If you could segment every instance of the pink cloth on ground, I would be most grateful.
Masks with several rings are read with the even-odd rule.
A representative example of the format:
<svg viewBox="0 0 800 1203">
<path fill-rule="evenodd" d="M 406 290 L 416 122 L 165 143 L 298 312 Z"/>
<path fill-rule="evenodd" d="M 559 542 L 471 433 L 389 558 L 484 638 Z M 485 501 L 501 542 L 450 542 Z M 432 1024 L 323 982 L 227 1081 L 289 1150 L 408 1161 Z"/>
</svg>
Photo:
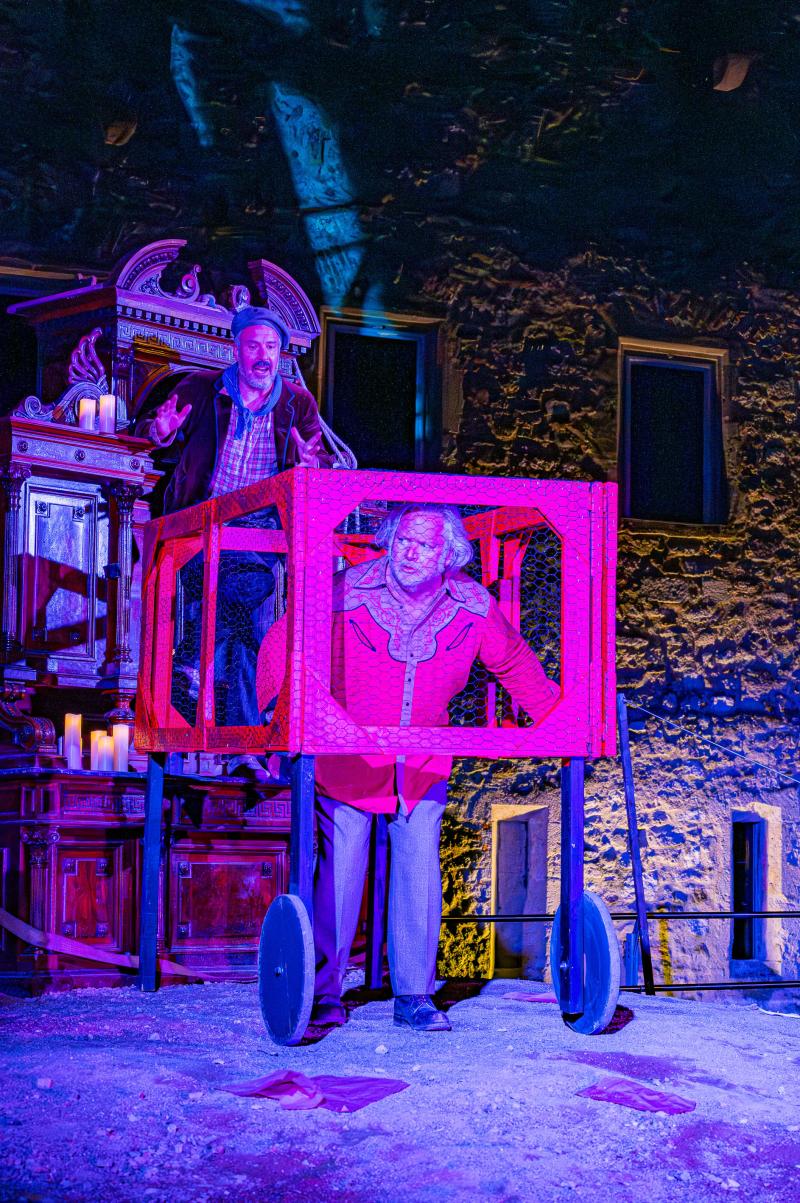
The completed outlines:
<svg viewBox="0 0 800 1203">
<path fill-rule="evenodd" d="M 223 1087 L 227 1092 L 243 1097 L 262 1097 L 274 1099 L 285 1110 L 307 1110 L 319 1107 L 339 1113 L 351 1113 L 407 1088 L 409 1084 L 402 1081 L 386 1078 L 348 1077 L 321 1075 L 310 1077 L 296 1071 L 282 1070 L 260 1078 Z"/>
<path fill-rule="evenodd" d="M 552 994 L 530 994 L 512 991 L 504 993 L 502 997 L 509 1000 L 526 1002 L 541 1003 L 557 1003 L 557 998 Z"/>
<path fill-rule="evenodd" d="M 679 1096 L 658 1090 L 643 1083 L 621 1078 L 605 1078 L 584 1089 L 577 1092 L 579 1095 L 601 1101 L 607 1101 L 641 1111 L 652 1112 L 664 1112 L 670 1115 L 675 1115 L 694 1111 L 697 1103 Z"/>
</svg>

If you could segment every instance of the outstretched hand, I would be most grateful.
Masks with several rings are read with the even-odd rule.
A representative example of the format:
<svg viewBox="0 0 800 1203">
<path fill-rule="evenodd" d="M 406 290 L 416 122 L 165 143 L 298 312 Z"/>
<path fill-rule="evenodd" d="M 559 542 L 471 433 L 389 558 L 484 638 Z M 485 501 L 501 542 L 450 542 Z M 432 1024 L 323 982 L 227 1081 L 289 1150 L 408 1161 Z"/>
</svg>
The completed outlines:
<svg viewBox="0 0 800 1203">
<path fill-rule="evenodd" d="M 296 466 L 319 467 L 319 462 L 318 456 L 322 435 L 319 431 L 306 441 L 302 438 L 294 426 L 291 430 L 291 435 L 297 447 L 298 457 Z"/>
<path fill-rule="evenodd" d="M 153 424 L 154 432 L 161 443 L 166 442 L 184 424 L 192 408 L 190 402 L 178 410 L 177 399 L 177 394 L 171 394 L 156 411 Z"/>
</svg>

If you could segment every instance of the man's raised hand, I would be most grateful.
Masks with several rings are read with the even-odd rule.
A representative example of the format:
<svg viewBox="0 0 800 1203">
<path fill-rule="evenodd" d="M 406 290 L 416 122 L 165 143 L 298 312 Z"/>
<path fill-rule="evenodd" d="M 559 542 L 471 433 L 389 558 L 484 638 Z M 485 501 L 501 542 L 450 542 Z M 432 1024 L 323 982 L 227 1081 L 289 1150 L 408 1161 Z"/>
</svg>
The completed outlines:
<svg viewBox="0 0 800 1203">
<path fill-rule="evenodd" d="M 193 407 L 188 403 L 179 410 L 177 403 L 177 394 L 171 394 L 156 411 L 153 423 L 153 430 L 158 441 L 163 444 L 169 441 L 186 420 Z"/>
<path fill-rule="evenodd" d="M 319 431 L 306 441 L 304 441 L 294 426 L 291 430 L 291 436 L 296 444 L 298 455 L 297 466 L 319 467 L 318 455 L 322 435 Z"/>
</svg>

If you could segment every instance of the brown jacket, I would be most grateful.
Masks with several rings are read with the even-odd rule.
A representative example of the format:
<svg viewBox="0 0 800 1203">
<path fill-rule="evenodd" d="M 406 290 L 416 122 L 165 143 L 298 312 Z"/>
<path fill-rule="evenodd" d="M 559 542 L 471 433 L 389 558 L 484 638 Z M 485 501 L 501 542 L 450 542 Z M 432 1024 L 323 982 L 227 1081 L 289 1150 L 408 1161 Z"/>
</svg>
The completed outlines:
<svg viewBox="0 0 800 1203">
<path fill-rule="evenodd" d="M 181 446 L 181 454 L 165 493 L 164 512 L 170 513 L 208 499 L 219 453 L 224 444 L 233 408 L 232 400 L 223 390 L 222 373 L 199 371 L 186 377 L 175 389 L 179 409 L 189 402 L 193 408 L 174 441 Z M 305 441 L 320 431 L 317 406 L 313 397 L 305 388 L 282 377 L 282 388 L 274 410 L 274 429 L 278 472 L 290 467 L 297 462 L 297 447 L 289 432 L 294 428 Z M 152 439 L 153 415 L 136 422 L 136 434 Z M 320 454 L 320 466 L 329 466 L 329 457 Z"/>
</svg>

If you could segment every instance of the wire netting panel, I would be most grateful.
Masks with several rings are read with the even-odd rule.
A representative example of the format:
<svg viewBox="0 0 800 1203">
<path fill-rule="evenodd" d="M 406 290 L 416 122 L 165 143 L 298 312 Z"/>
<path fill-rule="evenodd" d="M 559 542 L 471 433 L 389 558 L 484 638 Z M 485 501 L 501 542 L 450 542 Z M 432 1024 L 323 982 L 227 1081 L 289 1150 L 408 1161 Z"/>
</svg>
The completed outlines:
<svg viewBox="0 0 800 1203">
<path fill-rule="evenodd" d="M 254 726 L 264 722 L 265 708 L 257 704 L 255 685 L 255 670 L 258 651 L 270 627 L 286 611 L 286 556 L 279 553 L 224 551 L 220 555 L 220 562 L 216 609 L 214 669 L 214 713 L 216 726 Z"/>
<path fill-rule="evenodd" d="M 556 533 L 544 524 L 529 532 L 519 568 L 519 588 L 520 600 L 519 631 L 540 662 L 548 679 L 560 685 L 561 671 L 561 543 Z M 482 663 L 475 662 L 466 686 L 449 704 L 449 723 L 458 726 L 530 726 L 533 720 L 522 708 L 516 705 L 508 691 Z M 476 581 L 481 581 L 481 560 L 478 555 L 464 570 Z M 501 560 L 511 551 L 516 539 L 506 536 L 501 541 Z M 487 590 L 496 601 L 501 602 L 502 582 L 494 581 Z"/>
<path fill-rule="evenodd" d="M 175 619 L 173 634 L 173 649 L 170 700 L 172 706 L 187 724 L 194 726 L 196 722 L 200 680 L 200 661 L 202 630 L 202 606 L 205 575 L 203 552 L 198 552 L 176 572 Z"/>
<path fill-rule="evenodd" d="M 299 751 L 310 753 L 506 756 L 593 756 L 614 750 L 614 660 L 615 488 L 596 484 L 376 472 L 310 470 L 290 472 L 155 522 L 149 527 L 143 578 L 144 620 L 136 737 L 144 750 Z M 415 578 L 420 555 L 438 581 L 436 599 Z M 430 529 L 404 525 L 410 506 Z M 435 562 L 458 545 L 458 560 Z"/>
<path fill-rule="evenodd" d="M 252 727 L 264 724 L 267 709 L 274 710 L 274 699 L 268 699 L 267 706 L 259 706 L 256 693 L 256 663 L 259 649 L 270 628 L 286 611 L 287 597 L 286 554 L 262 549 L 258 546 L 258 532 L 283 529 L 275 504 L 237 517 L 224 524 L 224 530 L 236 529 L 240 546 L 234 550 L 220 550 L 215 615 L 214 666 L 214 720 L 217 727 Z M 278 687 L 282 680 L 282 673 L 277 682 Z"/>
<path fill-rule="evenodd" d="M 532 725 L 557 691 L 560 674 L 561 541 L 534 510 L 510 518 L 503 507 L 480 505 L 441 506 L 401 501 L 366 499 L 337 525 L 335 533 L 346 538 L 346 555 L 334 555 L 331 655 L 331 694 L 358 722 L 372 705 L 376 681 L 380 678 L 384 720 L 404 727 L 416 723 L 477 728 Z M 448 562 L 457 553 L 458 563 L 431 561 L 433 589 L 417 598 L 412 590 L 414 573 L 404 582 L 402 576 L 408 565 L 415 570 L 429 551 L 431 537 Z M 502 683 L 504 673 L 519 695 L 516 699 Z M 420 521 L 419 539 L 404 537 Z M 538 688 L 532 689 L 524 673 L 537 678 Z"/>
</svg>

